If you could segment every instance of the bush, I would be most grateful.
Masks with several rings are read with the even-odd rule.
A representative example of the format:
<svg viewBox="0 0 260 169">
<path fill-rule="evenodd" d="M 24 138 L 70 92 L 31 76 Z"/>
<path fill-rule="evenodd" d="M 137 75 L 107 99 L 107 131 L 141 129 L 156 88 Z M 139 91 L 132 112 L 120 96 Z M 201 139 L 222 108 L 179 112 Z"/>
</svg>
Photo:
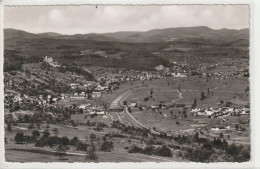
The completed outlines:
<svg viewBox="0 0 260 169">
<path fill-rule="evenodd" d="M 151 155 L 155 153 L 154 150 L 155 152 L 155 148 L 152 146 L 148 146 L 144 148 L 143 153 L 149 155 Z"/>
<path fill-rule="evenodd" d="M 95 152 L 96 151 L 91 150 L 90 152 L 89 150 L 89 159 L 92 160 L 97 160 L 98 158 L 98 157 Z"/>
<path fill-rule="evenodd" d="M 95 140 L 96 139 L 96 135 L 94 134 L 90 134 L 90 140 Z"/>
<path fill-rule="evenodd" d="M 208 162 L 209 157 L 210 157 L 213 152 L 211 151 L 210 151 L 203 149 L 198 149 L 194 150 L 190 149 L 187 154 L 189 159 L 192 161 L 197 162 Z"/>
<path fill-rule="evenodd" d="M 162 147 L 157 150 L 156 155 L 161 156 L 168 157 L 172 157 L 173 155 L 171 150 L 165 145 L 162 146 Z"/>
<path fill-rule="evenodd" d="M 149 155 L 155 155 L 167 157 L 172 157 L 173 155 L 171 150 L 165 145 L 163 145 L 163 146 L 156 149 L 152 146 L 148 146 L 144 148 L 144 149 L 135 145 L 131 146 L 128 152 L 131 153 L 141 153 Z"/>
<path fill-rule="evenodd" d="M 56 155 L 59 156 L 60 160 L 61 159 L 65 156 L 66 156 L 66 150 L 68 150 L 68 147 L 67 147 L 63 145 L 58 145 Z"/>
<path fill-rule="evenodd" d="M 70 142 L 70 145 L 76 146 L 79 141 L 78 137 L 73 137 Z"/>
<path fill-rule="evenodd" d="M 43 132 L 43 137 L 47 138 L 48 137 L 50 136 L 50 132 L 46 130 Z"/>
<path fill-rule="evenodd" d="M 58 129 L 57 128 L 53 128 L 52 131 L 53 133 L 57 134 L 58 133 Z"/>
<path fill-rule="evenodd" d="M 7 130 L 8 132 L 12 132 L 12 125 L 13 124 L 9 123 L 7 125 Z"/>
<path fill-rule="evenodd" d="M 134 145 L 130 147 L 128 152 L 131 153 L 143 153 L 143 149 L 135 145 Z"/>
<path fill-rule="evenodd" d="M 14 139 L 17 145 L 18 144 L 23 144 L 25 142 L 24 133 L 20 132 L 16 134 Z"/>
<path fill-rule="evenodd" d="M 33 123 L 29 124 L 28 129 L 30 130 L 35 128 L 33 127 L 35 127 Z"/>
<path fill-rule="evenodd" d="M 106 141 L 102 143 L 104 144 L 101 145 L 101 149 L 99 150 L 106 152 L 111 152 L 113 149 L 113 142 L 110 142 Z"/>
<path fill-rule="evenodd" d="M 39 137 L 40 136 L 40 132 L 37 130 L 33 130 L 32 135 L 35 137 Z"/>
<path fill-rule="evenodd" d="M 70 142 L 71 141 L 67 138 L 69 137 L 63 136 L 61 139 L 61 143 L 62 145 L 66 145 L 67 146 Z"/>
<path fill-rule="evenodd" d="M 87 149 L 88 145 L 79 141 L 80 142 L 77 142 L 76 146 L 76 150 L 83 151 L 87 151 Z"/>
</svg>

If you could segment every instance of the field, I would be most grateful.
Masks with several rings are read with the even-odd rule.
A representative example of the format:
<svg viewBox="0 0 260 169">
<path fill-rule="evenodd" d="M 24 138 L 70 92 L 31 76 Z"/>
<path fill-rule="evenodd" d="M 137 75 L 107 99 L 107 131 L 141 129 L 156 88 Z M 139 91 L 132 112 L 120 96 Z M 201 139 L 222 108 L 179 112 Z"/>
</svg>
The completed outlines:
<svg viewBox="0 0 260 169">
<path fill-rule="evenodd" d="M 174 107 L 157 110 L 147 109 L 141 110 L 137 107 L 130 106 L 131 110 L 130 116 L 125 111 L 121 112 L 111 112 L 105 116 L 101 117 L 88 117 L 84 114 L 75 114 L 71 115 L 71 119 L 77 123 L 84 124 L 88 122 L 104 123 L 108 126 L 99 131 L 93 126 L 82 125 L 78 126 L 66 125 L 42 124 L 39 130 L 42 136 L 44 130 L 49 130 L 52 136 L 56 135 L 61 137 L 66 136 L 70 139 L 77 136 L 80 141 L 91 144 L 90 136 L 94 134 L 96 138 L 93 143 L 99 148 L 102 143 L 102 138 L 107 134 L 121 134 L 119 130 L 111 127 L 113 120 L 117 120 L 124 124 L 132 126 L 140 126 L 134 121 L 137 121 L 151 130 L 159 132 L 164 132 L 173 136 L 182 135 L 189 135 L 198 132 L 202 133 L 200 137 L 211 138 L 218 138 L 221 132 L 228 143 L 237 143 L 246 145 L 250 144 L 250 127 L 248 123 L 244 124 L 239 122 L 249 120 L 250 116 L 246 115 L 240 117 L 234 116 L 213 119 L 206 117 L 197 116 L 188 111 L 185 119 L 182 114 L 183 108 Z M 130 82 L 121 83 L 118 89 L 110 93 L 103 94 L 101 98 L 97 100 L 64 100 L 58 105 L 74 104 L 78 105 L 86 103 L 111 103 L 127 91 L 130 93 L 118 100 L 118 106 L 125 100 L 129 104 L 137 101 L 137 105 L 148 106 L 157 106 L 161 103 L 169 106 L 173 104 L 184 104 L 190 106 L 196 97 L 197 103 L 197 107 L 204 108 L 216 107 L 222 101 L 231 101 L 239 106 L 249 103 L 249 93 L 244 91 L 248 83 L 247 78 L 219 80 L 196 78 L 190 78 L 167 78 Z M 57 157 L 55 148 L 45 147 L 38 148 L 31 144 L 20 145 L 14 143 L 14 137 L 17 132 L 22 132 L 26 135 L 31 134 L 33 130 L 28 129 L 29 123 L 18 123 L 17 127 L 13 127 L 13 132 L 6 131 L 5 135 L 7 143 L 6 146 L 6 161 L 29 162 L 57 162 L 62 161 Z M 157 162 L 166 161 L 185 161 L 185 159 L 177 157 L 177 153 L 173 153 L 173 158 L 154 156 L 136 153 L 132 154 L 127 152 L 127 148 L 133 145 L 145 146 L 140 139 L 139 140 L 129 136 L 125 137 L 112 137 L 108 138 L 115 144 L 112 152 L 107 152 L 97 151 L 98 159 L 99 162 L 138 162 L 153 161 Z M 67 153 L 65 160 L 62 162 L 91 162 L 86 157 L 86 152 L 82 151 L 78 151 L 72 147 Z M 215 132 L 210 129 L 217 126 L 230 126 L 230 130 L 226 130 Z M 238 124 L 247 130 L 243 132 L 235 131 L 235 124 Z M 204 100 L 200 100 L 201 92 L 206 94 L 209 88 L 209 96 Z M 59 132 L 55 133 L 52 130 L 56 127 Z M 149 96 L 149 100 L 143 100 Z M 153 91 L 151 96 L 151 90 Z"/>
<path fill-rule="evenodd" d="M 14 128 L 12 132 L 8 132 L 6 131 L 5 135 L 7 139 L 8 143 L 5 148 L 6 158 L 8 162 L 67 162 L 90 162 L 92 161 L 86 158 L 86 152 L 82 151 L 78 151 L 71 149 L 64 158 L 68 160 L 60 160 L 56 153 L 55 148 L 46 147 L 40 148 L 35 147 L 34 144 L 25 144 L 23 145 L 15 144 L 13 140 L 16 132 L 22 132 L 26 135 L 30 134 L 33 131 L 28 129 L 28 124 L 18 124 L 18 129 Z M 99 162 L 146 162 L 153 161 L 157 162 L 166 161 L 184 161 L 186 160 L 179 159 L 175 156 L 172 158 L 151 156 L 142 154 L 129 154 L 125 148 L 126 147 L 130 147 L 131 144 L 140 144 L 140 140 L 131 139 L 131 143 L 128 142 L 129 138 L 121 138 L 113 137 L 112 139 L 114 143 L 114 148 L 113 152 L 104 152 L 98 151 L 97 153 Z M 51 133 L 51 135 L 63 136 L 67 136 L 69 138 L 76 136 L 82 141 L 89 143 L 90 134 L 95 134 L 97 138 L 94 142 L 95 146 L 99 146 L 101 138 L 107 133 L 117 133 L 118 131 L 110 128 L 106 128 L 102 131 L 96 131 L 91 127 L 84 126 L 76 127 L 68 126 L 50 125 L 48 126 L 41 126 L 42 129 L 46 128 L 51 131 L 51 129 L 56 128 L 58 129 L 58 134 Z M 39 130 L 42 134 L 43 130 Z"/>
<path fill-rule="evenodd" d="M 86 158 L 86 156 L 82 154 L 83 155 L 67 155 L 64 160 L 60 160 L 59 157 L 53 155 L 41 153 L 34 153 L 25 151 L 17 150 L 6 150 L 5 154 L 8 162 L 49 162 L 47 163 L 54 162 L 94 162 Z M 173 161 L 178 162 L 184 162 L 187 160 L 183 160 L 176 158 L 159 158 L 152 156 L 141 154 L 132 154 L 126 153 L 110 152 L 106 153 L 102 152 L 104 153 L 97 153 L 99 162 L 152 162 L 150 161 L 158 162 L 169 162 Z"/>
<path fill-rule="evenodd" d="M 138 88 L 134 88 L 132 93 L 127 99 L 128 102 L 135 101 L 143 105 L 147 105 L 149 106 L 157 104 L 157 105 L 162 101 L 167 104 L 173 101 L 177 103 L 185 104 L 189 105 L 193 104 L 195 98 L 197 101 L 198 107 L 203 107 L 207 108 L 214 107 L 222 100 L 235 100 L 238 102 L 240 101 L 245 103 L 249 103 L 249 93 L 245 91 L 246 87 L 249 83 L 247 78 L 241 79 L 231 79 L 221 80 L 209 79 L 195 78 L 189 78 L 191 79 L 183 78 L 166 78 L 164 79 L 157 79 L 150 81 L 145 81 L 143 86 Z M 210 97 L 205 100 L 200 101 L 202 91 L 206 96 L 209 88 Z M 148 101 L 144 101 L 144 98 L 148 96 L 152 88 L 153 90 L 153 98 Z M 181 97 L 178 96 L 178 86 L 180 86 Z"/>
<path fill-rule="evenodd" d="M 249 99 L 248 92 L 245 92 L 245 88 L 248 84 L 247 79 L 234 79 L 218 80 L 208 79 L 208 83 L 206 79 L 198 79 L 192 78 L 188 79 L 166 78 L 164 79 L 157 79 L 150 81 L 145 81 L 143 85 L 136 88 L 132 88 L 132 92 L 125 100 L 129 103 L 133 101 L 137 102 L 138 105 L 145 105 L 147 106 L 158 105 L 162 102 L 169 105 L 173 103 L 179 103 L 189 105 L 193 104 L 195 97 L 197 101 L 197 107 L 204 108 L 217 107 L 220 103 L 220 101 L 231 101 L 238 106 L 249 104 Z M 246 128 L 247 132 L 243 134 L 233 131 L 235 124 L 239 123 L 240 120 L 247 120 L 251 117 L 247 115 L 240 117 L 227 116 L 222 118 L 226 121 L 221 123 L 221 118 L 213 119 L 209 119 L 206 115 L 206 117 L 195 116 L 192 112 L 187 112 L 187 118 L 183 118 L 182 108 L 174 108 L 158 110 L 145 110 L 141 111 L 137 108 L 130 106 L 132 112 L 131 115 L 142 124 L 150 129 L 154 129 L 157 131 L 167 132 L 168 134 L 191 133 L 197 130 L 204 130 L 206 137 L 218 137 L 220 132 L 211 134 L 211 127 L 221 126 L 230 126 L 232 130 L 228 131 L 222 131 L 226 139 L 228 138 L 230 142 L 237 141 L 241 141 L 248 144 L 250 141 L 249 137 L 250 129 L 248 124 L 242 125 Z M 207 93 L 208 87 L 210 91 L 209 95 L 204 101 L 200 100 L 201 92 Z M 125 120 L 125 114 L 117 114 L 118 119 L 126 123 L 129 121 Z M 152 88 L 153 90 L 153 99 L 150 98 L 148 101 L 144 101 L 144 98 L 148 97 Z M 177 91 L 179 85 L 180 86 L 181 94 Z"/>
</svg>

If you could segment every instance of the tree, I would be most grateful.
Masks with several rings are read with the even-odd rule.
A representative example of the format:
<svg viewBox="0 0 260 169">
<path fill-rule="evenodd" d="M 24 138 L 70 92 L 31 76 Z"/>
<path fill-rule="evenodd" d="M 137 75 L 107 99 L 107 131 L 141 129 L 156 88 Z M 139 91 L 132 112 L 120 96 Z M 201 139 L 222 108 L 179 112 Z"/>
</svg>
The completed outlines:
<svg viewBox="0 0 260 169">
<path fill-rule="evenodd" d="M 130 107 L 128 107 L 128 108 L 129 113 L 133 112 L 132 111 Z"/>
<path fill-rule="evenodd" d="M 6 137 L 4 139 L 5 144 L 8 144 L 8 141 Z"/>
<path fill-rule="evenodd" d="M 73 127 L 77 127 L 78 126 L 77 123 L 76 124 L 74 120 L 71 120 L 71 124 Z"/>
<path fill-rule="evenodd" d="M 70 145 L 75 145 L 73 146 L 77 145 L 77 144 L 79 141 L 78 137 L 73 137 L 70 142 Z"/>
<path fill-rule="evenodd" d="M 101 149 L 99 150 L 106 152 L 111 152 L 113 149 L 113 142 L 106 141 L 105 140 L 101 146 Z"/>
<path fill-rule="evenodd" d="M 47 138 L 48 137 L 50 136 L 50 132 L 48 130 L 44 130 L 43 133 L 43 137 Z"/>
<path fill-rule="evenodd" d="M 127 101 L 125 99 L 123 102 L 123 105 L 127 105 Z"/>
<path fill-rule="evenodd" d="M 81 114 L 83 114 L 83 109 L 81 107 L 79 110 L 80 115 Z"/>
<path fill-rule="evenodd" d="M 162 104 L 160 102 L 159 107 L 161 110 L 162 108 Z"/>
<path fill-rule="evenodd" d="M 97 160 L 98 158 L 98 157 L 95 152 L 96 151 L 91 150 L 88 152 L 89 156 L 88 156 L 90 160 Z"/>
<path fill-rule="evenodd" d="M 29 124 L 28 128 L 29 130 L 34 129 L 34 124 L 32 123 L 30 124 Z"/>
<path fill-rule="evenodd" d="M 24 133 L 20 132 L 16 134 L 14 139 L 16 143 L 17 144 L 21 144 L 25 142 Z"/>
<path fill-rule="evenodd" d="M 194 105 L 193 103 L 195 109 L 197 105 L 197 99 L 195 97 L 194 101 Z"/>
<path fill-rule="evenodd" d="M 179 83 L 178 90 L 180 92 L 181 92 L 180 85 Z"/>
<path fill-rule="evenodd" d="M 13 124 L 9 123 L 7 125 L 7 130 L 8 132 L 12 132 L 12 125 Z"/>
<path fill-rule="evenodd" d="M 201 99 L 200 97 L 201 101 L 205 99 L 206 98 L 204 92 L 201 92 Z"/>
<path fill-rule="evenodd" d="M 80 142 L 82 141 L 78 141 L 76 144 L 76 150 L 85 151 L 89 150 L 88 149 L 88 145 L 85 143 Z"/>
<path fill-rule="evenodd" d="M 198 141 L 199 139 L 199 134 L 200 133 L 196 132 L 193 137 L 195 141 Z"/>
<path fill-rule="evenodd" d="M 57 150 L 56 155 L 59 156 L 60 160 L 63 159 L 64 156 L 66 156 L 66 150 L 68 150 L 68 147 L 64 145 L 60 144 L 57 146 Z"/>
<path fill-rule="evenodd" d="M 97 160 L 98 158 L 98 157 L 95 152 L 96 150 L 95 146 L 93 142 L 91 142 L 91 148 L 90 148 L 88 153 L 89 155 L 89 159 L 92 160 Z"/>
<path fill-rule="evenodd" d="M 32 134 L 34 137 L 39 137 L 40 136 L 40 132 L 38 130 L 34 130 L 33 129 Z"/>
<path fill-rule="evenodd" d="M 92 140 L 91 142 L 91 150 L 96 151 L 96 147 L 93 142 Z"/>
<path fill-rule="evenodd" d="M 177 115 L 174 115 L 174 119 L 177 119 Z"/>
<path fill-rule="evenodd" d="M 173 119 L 173 111 L 170 112 L 172 117 Z"/>
<path fill-rule="evenodd" d="M 235 127 L 238 132 L 239 129 L 241 127 L 237 124 L 236 123 Z"/>
<path fill-rule="evenodd" d="M 96 135 L 94 134 L 90 134 L 89 138 L 90 138 L 91 141 L 96 139 Z"/>
<path fill-rule="evenodd" d="M 52 131 L 53 133 L 57 134 L 58 133 L 58 129 L 57 128 L 53 128 Z"/>
<path fill-rule="evenodd" d="M 150 94 L 152 97 L 153 93 L 153 87 L 150 91 Z"/>
<path fill-rule="evenodd" d="M 163 113 L 161 111 L 159 112 L 160 116 L 162 116 L 164 119 Z"/>
<path fill-rule="evenodd" d="M 227 135 L 228 139 L 230 139 L 230 135 Z"/>
<path fill-rule="evenodd" d="M 67 138 L 69 137 L 63 136 L 61 139 L 61 144 L 67 146 L 70 142 L 71 141 Z"/>
<path fill-rule="evenodd" d="M 38 122 L 36 122 L 37 129 L 40 129 L 41 128 L 41 124 Z"/>
<path fill-rule="evenodd" d="M 170 147 L 169 149 L 166 145 L 163 145 L 158 151 L 156 154 L 159 156 L 170 157 L 174 156 L 173 155 L 171 149 L 170 151 Z"/>
</svg>

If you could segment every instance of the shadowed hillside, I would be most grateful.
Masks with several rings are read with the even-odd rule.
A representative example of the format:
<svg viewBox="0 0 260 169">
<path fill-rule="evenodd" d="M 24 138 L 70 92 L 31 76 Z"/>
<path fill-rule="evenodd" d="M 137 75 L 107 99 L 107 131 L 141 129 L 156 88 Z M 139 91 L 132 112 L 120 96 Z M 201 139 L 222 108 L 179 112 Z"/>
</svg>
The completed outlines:
<svg viewBox="0 0 260 169">
<path fill-rule="evenodd" d="M 4 29 L 5 61 L 5 71 L 16 69 L 20 69 L 23 63 L 32 63 L 41 61 L 46 55 L 65 65 L 86 66 L 95 66 L 144 70 L 152 70 L 157 65 L 171 66 L 170 61 L 182 59 L 185 55 L 192 62 L 202 61 L 206 62 L 225 57 L 248 58 L 249 34 L 248 29 L 234 30 L 225 29 L 215 30 L 205 27 L 191 27 L 189 28 L 179 28 L 157 29 L 144 32 L 122 32 L 99 34 L 87 34 L 63 35 L 51 32 L 36 34 L 29 33 L 21 30 L 9 29 Z"/>
</svg>

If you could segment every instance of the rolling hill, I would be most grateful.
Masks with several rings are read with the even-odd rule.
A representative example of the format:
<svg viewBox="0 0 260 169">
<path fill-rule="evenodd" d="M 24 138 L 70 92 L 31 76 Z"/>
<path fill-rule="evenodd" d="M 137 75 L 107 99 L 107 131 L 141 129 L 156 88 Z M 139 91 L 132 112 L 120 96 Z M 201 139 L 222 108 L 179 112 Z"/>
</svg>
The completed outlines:
<svg viewBox="0 0 260 169">
<path fill-rule="evenodd" d="M 115 67 L 117 68 L 153 70 L 155 66 L 161 65 L 170 66 L 170 60 L 177 60 L 181 61 L 183 55 L 190 56 L 190 60 L 196 61 L 202 58 L 206 61 L 211 61 L 223 57 L 227 57 L 248 58 L 249 34 L 249 29 L 233 30 L 226 29 L 214 30 L 207 27 L 192 27 L 188 28 L 179 28 L 157 29 L 144 32 L 121 32 L 98 34 L 94 33 L 86 34 L 64 35 L 51 32 L 36 34 L 26 32 L 21 30 L 9 29 L 4 29 L 4 44 L 5 70 L 11 70 L 16 68 L 20 68 L 23 63 L 40 62 L 46 55 L 51 57 L 55 60 L 65 65 L 88 66 Z"/>
<path fill-rule="evenodd" d="M 241 39 L 249 40 L 249 29 L 234 30 L 228 29 L 222 29 L 216 30 L 203 26 L 199 27 L 182 27 L 176 28 L 156 29 L 148 31 L 142 32 L 130 32 L 132 31 L 124 32 L 119 32 L 98 34 L 96 33 L 85 34 L 65 35 L 50 32 L 46 33 L 34 34 L 23 31 L 12 29 L 5 29 L 4 31 L 5 39 L 16 37 L 17 38 L 26 38 L 30 39 L 43 38 L 68 39 L 88 40 L 99 41 L 117 41 L 122 42 L 143 43 L 166 42 L 180 40 L 184 41 L 188 41 L 192 39 L 200 39 L 204 40 L 213 41 L 217 43 L 224 43 Z"/>
<path fill-rule="evenodd" d="M 180 39 L 184 40 L 188 40 L 194 38 L 198 38 L 212 40 L 219 42 L 225 42 L 240 39 L 249 39 L 249 29 L 234 30 L 226 29 L 215 30 L 207 27 L 201 26 L 203 27 L 186 27 L 174 28 L 160 29 L 156 29 L 144 32 L 125 32 L 109 33 L 103 34 L 106 36 L 117 39 L 120 41 L 135 42 L 161 42 L 174 41 Z"/>
</svg>

